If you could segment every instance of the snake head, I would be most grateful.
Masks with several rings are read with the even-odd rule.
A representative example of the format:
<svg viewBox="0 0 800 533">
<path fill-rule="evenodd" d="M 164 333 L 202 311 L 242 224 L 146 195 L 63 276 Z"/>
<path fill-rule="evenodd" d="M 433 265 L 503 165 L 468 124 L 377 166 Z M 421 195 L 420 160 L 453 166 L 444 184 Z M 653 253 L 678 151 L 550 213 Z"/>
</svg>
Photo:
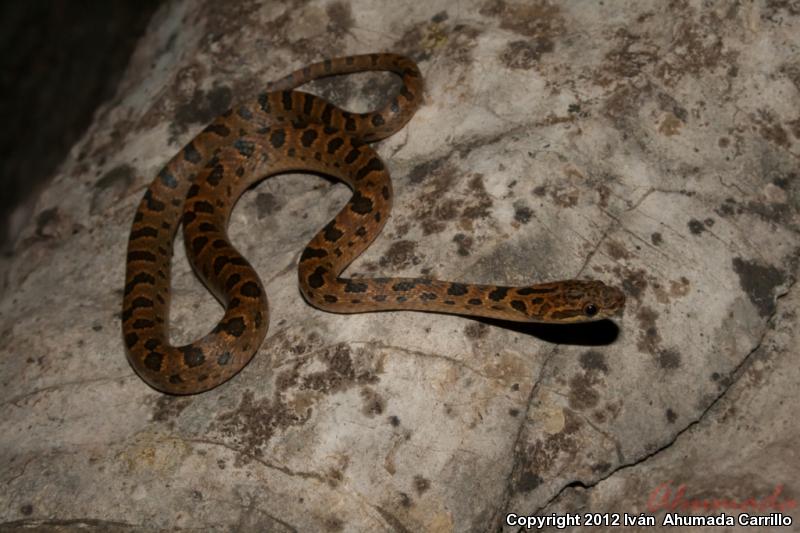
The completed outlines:
<svg viewBox="0 0 800 533">
<path fill-rule="evenodd" d="M 590 280 L 565 280 L 517 289 L 517 296 L 525 296 L 528 317 L 531 321 L 553 323 L 573 323 L 595 321 L 612 317 L 623 309 L 625 302 L 624 293 L 618 288 L 606 285 L 602 282 Z"/>
</svg>

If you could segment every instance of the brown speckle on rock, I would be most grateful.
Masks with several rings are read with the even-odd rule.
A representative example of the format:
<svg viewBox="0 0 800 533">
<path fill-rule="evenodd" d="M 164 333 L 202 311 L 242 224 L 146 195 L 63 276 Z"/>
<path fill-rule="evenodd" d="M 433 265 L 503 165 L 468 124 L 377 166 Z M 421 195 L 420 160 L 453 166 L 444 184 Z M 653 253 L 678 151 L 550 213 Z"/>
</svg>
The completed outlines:
<svg viewBox="0 0 800 533">
<path fill-rule="evenodd" d="M 173 419 L 178 417 L 192 402 L 190 398 L 161 395 L 155 401 L 155 407 L 152 415 L 151 420 L 155 422 L 169 422 Z"/>
<path fill-rule="evenodd" d="M 701 221 L 695 219 L 691 219 L 688 224 L 688 227 L 691 233 L 697 236 L 707 230 L 705 226 Z"/>
<path fill-rule="evenodd" d="M 673 370 L 679 368 L 681 363 L 681 359 L 680 355 L 677 351 L 669 349 L 660 350 L 658 354 L 658 363 L 661 368 L 667 370 Z"/>
<path fill-rule="evenodd" d="M 419 264 L 422 260 L 416 253 L 417 242 L 407 240 L 400 240 L 392 243 L 386 253 L 380 258 L 379 263 L 380 267 L 384 268 L 388 267 L 397 270 Z"/>
<path fill-rule="evenodd" d="M 637 347 L 640 351 L 653 354 L 658 354 L 660 349 L 661 336 L 657 329 L 656 320 L 659 315 L 655 310 L 647 306 L 641 306 L 638 311 L 636 317 L 639 323 L 639 338 L 637 342 Z"/>
<path fill-rule="evenodd" d="M 667 408 L 666 413 L 665 411 L 665 416 L 668 423 L 673 424 L 677 419 L 677 415 L 671 408 Z"/>
<path fill-rule="evenodd" d="M 458 233 L 453 237 L 453 241 L 458 245 L 457 252 L 459 256 L 465 257 L 470 255 L 471 251 L 474 241 L 472 237 L 468 235 L 462 233 Z"/>
<path fill-rule="evenodd" d="M 733 269 L 739 277 L 740 285 L 762 317 L 768 317 L 775 312 L 775 289 L 784 283 L 786 277 L 784 272 L 771 265 L 765 265 L 737 257 L 732 260 Z"/>
<path fill-rule="evenodd" d="M 329 21 L 326 27 L 328 33 L 338 37 L 346 35 L 354 26 L 354 18 L 353 20 L 351 4 L 339 1 L 336 1 L 329 4 L 325 8 Z"/>
<path fill-rule="evenodd" d="M 593 388 L 597 381 L 588 374 L 584 373 L 574 375 L 570 380 L 569 401 L 570 408 L 580 411 L 593 408 L 598 404 L 600 396 L 598 392 Z"/>
<path fill-rule="evenodd" d="M 532 219 L 533 211 L 529 207 L 525 205 L 520 203 L 514 205 L 515 212 L 514 213 L 514 219 L 522 224 L 526 224 Z"/>
<path fill-rule="evenodd" d="M 467 337 L 473 339 L 479 339 L 484 337 L 489 333 L 489 328 L 486 324 L 479 322 L 472 322 L 466 325 L 464 330 Z"/>
<path fill-rule="evenodd" d="M 415 475 L 413 481 L 414 487 L 417 493 L 417 494 L 421 495 L 425 492 L 430 488 L 430 481 L 422 476 L 420 475 Z"/>
<path fill-rule="evenodd" d="M 259 220 L 271 215 L 280 210 L 280 205 L 276 198 L 272 193 L 266 192 L 259 192 L 256 197 L 255 202 L 257 212 L 257 216 Z"/>
<path fill-rule="evenodd" d="M 604 354 L 594 350 L 590 350 L 581 354 L 579 361 L 582 368 L 587 371 L 593 370 L 597 370 L 605 374 L 609 371 Z"/>
<path fill-rule="evenodd" d="M 554 44 L 552 40 L 546 37 L 542 37 L 528 41 L 521 40 L 513 41 L 507 44 L 500 56 L 501 60 L 508 68 L 522 70 L 527 70 L 535 67 L 541 56 L 554 50 Z"/>
<path fill-rule="evenodd" d="M 382 414 L 384 412 L 386 405 L 386 401 L 374 390 L 368 387 L 361 388 L 361 396 L 364 403 L 362 409 L 362 413 L 370 417 Z"/>
</svg>

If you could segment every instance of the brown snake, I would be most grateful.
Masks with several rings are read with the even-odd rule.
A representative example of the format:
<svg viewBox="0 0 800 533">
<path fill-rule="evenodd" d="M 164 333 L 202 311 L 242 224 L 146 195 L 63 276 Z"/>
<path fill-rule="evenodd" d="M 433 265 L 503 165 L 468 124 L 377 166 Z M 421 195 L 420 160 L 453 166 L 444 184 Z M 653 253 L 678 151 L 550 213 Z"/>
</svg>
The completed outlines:
<svg viewBox="0 0 800 533">
<path fill-rule="evenodd" d="M 340 314 L 393 310 L 412 310 L 485 317 L 524 322 L 571 323 L 609 318 L 624 306 L 623 292 L 598 281 L 568 280 L 518 287 L 479 285 L 420 278 L 351 279 L 339 277 L 346 267 L 373 242 L 390 215 L 392 192 L 390 177 L 377 153 L 364 143 L 384 139 L 403 127 L 421 103 L 423 84 L 420 71 L 411 59 L 391 54 L 372 54 L 333 59 L 307 66 L 272 84 L 254 100 L 234 107 L 211 123 L 170 160 L 149 186 L 135 214 L 129 240 L 122 317 L 122 328 L 129 361 L 141 378 L 155 389 L 172 394 L 199 393 L 220 385 L 242 369 L 260 347 L 268 328 L 268 305 L 265 291 L 255 271 L 229 241 L 226 231 L 232 207 L 245 190 L 264 177 L 291 171 L 309 171 L 335 177 L 351 186 L 354 194 L 342 210 L 310 242 L 299 258 L 299 283 L 302 294 L 313 307 Z M 210 333 L 187 346 L 171 346 L 168 335 L 171 261 L 175 232 L 182 221 L 187 252 L 196 272 L 225 308 L 224 317 Z M 319 77 L 373 70 L 390 71 L 402 77 L 402 88 L 383 109 L 360 115 L 343 111 L 321 98 L 292 89 Z"/>
</svg>

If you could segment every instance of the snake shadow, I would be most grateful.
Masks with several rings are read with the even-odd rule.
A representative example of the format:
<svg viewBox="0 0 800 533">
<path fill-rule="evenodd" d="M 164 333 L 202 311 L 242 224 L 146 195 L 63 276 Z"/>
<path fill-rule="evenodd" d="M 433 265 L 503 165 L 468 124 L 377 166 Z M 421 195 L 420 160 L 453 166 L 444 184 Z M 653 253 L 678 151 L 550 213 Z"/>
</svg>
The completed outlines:
<svg viewBox="0 0 800 533">
<path fill-rule="evenodd" d="M 532 336 L 544 341 L 556 344 L 586 346 L 599 346 L 611 344 L 616 340 L 620 332 L 619 328 L 614 321 L 607 319 L 584 323 L 566 324 L 526 323 L 479 317 L 472 317 L 475 321 L 489 325 L 503 328 Z"/>
</svg>

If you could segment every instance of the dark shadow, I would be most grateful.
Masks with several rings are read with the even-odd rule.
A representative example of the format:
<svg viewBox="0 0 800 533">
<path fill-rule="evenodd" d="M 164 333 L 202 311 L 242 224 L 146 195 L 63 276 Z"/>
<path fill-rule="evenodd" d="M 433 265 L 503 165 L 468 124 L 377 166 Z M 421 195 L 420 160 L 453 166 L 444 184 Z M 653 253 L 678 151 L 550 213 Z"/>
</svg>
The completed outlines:
<svg viewBox="0 0 800 533">
<path fill-rule="evenodd" d="M 477 317 L 469 317 L 479 322 L 533 336 L 544 341 L 556 344 L 587 346 L 598 346 L 611 344 L 616 340 L 619 334 L 619 328 L 613 320 L 606 319 L 592 322 L 568 324 L 525 323 Z"/>
</svg>

